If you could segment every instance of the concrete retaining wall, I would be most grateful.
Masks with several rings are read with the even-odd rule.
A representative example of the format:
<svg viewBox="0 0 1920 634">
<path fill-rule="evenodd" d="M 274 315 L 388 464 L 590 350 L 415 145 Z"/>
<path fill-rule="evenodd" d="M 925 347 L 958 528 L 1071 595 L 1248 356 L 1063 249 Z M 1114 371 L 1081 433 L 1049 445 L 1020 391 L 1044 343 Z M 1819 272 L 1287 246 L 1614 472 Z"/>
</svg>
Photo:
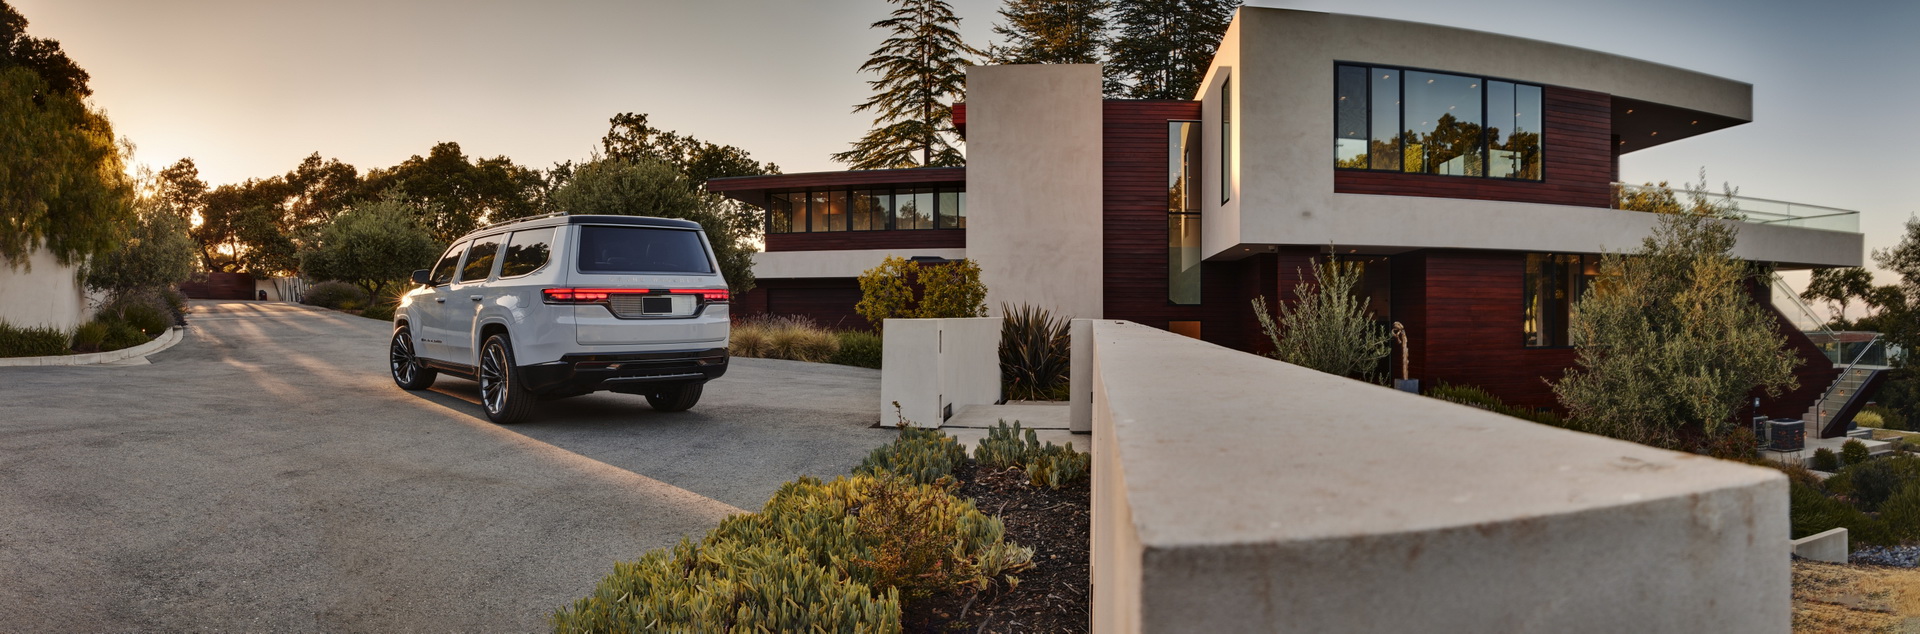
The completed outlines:
<svg viewBox="0 0 1920 634">
<path fill-rule="evenodd" d="M 998 403 L 1001 395 L 1001 375 L 997 358 L 1002 318 L 962 318 L 957 319 L 885 319 L 879 419 L 883 425 L 896 426 L 904 419 L 917 427 L 941 427 L 948 415 L 967 405 Z"/>
<path fill-rule="evenodd" d="M 1100 320 L 1074 346 L 1092 346 L 1089 402 L 1096 445 L 1093 482 L 1093 629 L 1098 632 L 1705 632 L 1788 632 L 1790 621 L 1787 482 L 1779 472 L 1552 428 L 1309 370 L 1135 324 Z"/>
</svg>

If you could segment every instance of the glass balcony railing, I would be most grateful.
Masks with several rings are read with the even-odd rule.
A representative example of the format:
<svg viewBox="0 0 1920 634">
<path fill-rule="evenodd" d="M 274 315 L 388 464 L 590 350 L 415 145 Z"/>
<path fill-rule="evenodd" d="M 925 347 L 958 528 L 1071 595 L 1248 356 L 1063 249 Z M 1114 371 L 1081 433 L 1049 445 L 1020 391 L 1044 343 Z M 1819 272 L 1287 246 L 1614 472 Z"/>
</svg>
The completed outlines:
<svg viewBox="0 0 1920 634">
<path fill-rule="evenodd" d="M 1859 233 L 1859 212 L 1835 208 L 1744 196 L 1728 196 L 1723 193 L 1691 192 L 1683 188 L 1671 189 L 1672 195 L 1682 207 L 1688 206 L 1695 195 L 1702 196 L 1709 202 L 1728 206 L 1742 221 L 1758 224 L 1772 224 L 1839 232 Z M 1637 198 L 1643 199 L 1664 194 L 1661 188 L 1615 182 L 1614 208 L 1623 208 L 1620 201 Z"/>
</svg>

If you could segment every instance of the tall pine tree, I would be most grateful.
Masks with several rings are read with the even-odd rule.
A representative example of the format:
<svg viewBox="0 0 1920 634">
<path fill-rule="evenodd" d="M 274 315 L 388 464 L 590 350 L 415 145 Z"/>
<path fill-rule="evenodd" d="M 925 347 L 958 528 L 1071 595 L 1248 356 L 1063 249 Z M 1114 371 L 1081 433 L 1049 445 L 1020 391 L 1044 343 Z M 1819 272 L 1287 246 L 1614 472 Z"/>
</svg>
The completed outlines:
<svg viewBox="0 0 1920 634">
<path fill-rule="evenodd" d="M 1107 0 L 1007 0 L 998 13 L 1006 22 L 994 27 L 993 32 L 1006 39 L 1006 45 L 992 45 L 989 55 L 995 64 L 1086 64 L 1099 63 L 1109 39 L 1105 14 L 1112 4 Z"/>
<path fill-rule="evenodd" d="M 1111 44 L 1106 91 L 1110 97 L 1141 99 L 1193 99 L 1236 8 L 1241 4 L 1238 0 L 1121 0 L 1116 6 L 1113 19 L 1120 32 Z"/>
<path fill-rule="evenodd" d="M 970 64 L 966 56 L 977 56 L 981 53 L 963 43 L 957 29 L 960 20 L 944 0 L 888 0 L 900 6 L 888 18 L 871 24 L 871 28 L 891 30 L 891 34 L 859 70 L 878 73 L 881 78 L 867 82 L 876 91 L 872 98 L 854 108 L 854 112 L 876 111 L 875 127 L 845 151 L 831 157 L 856 169 L 964 166 L 964 157 L 950 140 L 953 131 L 951 103 L 964 94 L 965 67 Z"/>
</svg>

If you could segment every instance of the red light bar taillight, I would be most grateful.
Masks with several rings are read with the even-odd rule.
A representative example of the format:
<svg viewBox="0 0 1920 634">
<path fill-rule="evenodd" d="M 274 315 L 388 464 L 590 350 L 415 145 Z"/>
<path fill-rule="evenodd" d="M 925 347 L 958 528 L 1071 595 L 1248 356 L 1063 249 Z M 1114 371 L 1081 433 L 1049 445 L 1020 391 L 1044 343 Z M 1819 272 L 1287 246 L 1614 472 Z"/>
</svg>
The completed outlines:
<svg viewBox="0 0 1920 634">
<path fill-rule="evenodd" d="M 549 288 L 542 291 L 544 303 L 553 304 L 584 303 L 597 303 L 607 301 L 613 291 L 594 289 Z"/>
<path fill-rule="evenodd" d="M 690 294 L 699 296 L 702 301 L 709 304 L 718 303 L 730 303 L 730 291 L 727 289 L 673 289 L 669 291 L 674 294 Z"/>
<path fill-rule="evenodd" d="M 682 294 L 696 296 L 705 304 L 721 304 L 730 303 L 730 293 L 728 289 L 600 289 L 578 288 L 549 288 L 542 290 L 543 302 L 550 304 L 592 304 L 606 302 L 614 294 L 631 295 Z"/>
</svg>

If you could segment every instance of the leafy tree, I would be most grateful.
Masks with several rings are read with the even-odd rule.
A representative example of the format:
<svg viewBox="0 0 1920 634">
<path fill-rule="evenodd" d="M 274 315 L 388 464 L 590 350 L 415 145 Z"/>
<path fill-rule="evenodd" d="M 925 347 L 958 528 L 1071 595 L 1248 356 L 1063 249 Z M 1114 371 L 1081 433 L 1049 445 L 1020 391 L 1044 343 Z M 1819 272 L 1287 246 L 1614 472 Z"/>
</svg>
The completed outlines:
<svg viewBox="0 0 1920 634">
<path fill-rule="evenodd" d="M 1113 3 L 1107 0 L 1008 0 L 998 12 L 1005 22 L 994 26 L 993 32 L 1006 39 L 1006 45 L 991 45 L 988 55 L 996 64 L 1092 64 L 1101 62 L 1103 52 L 1108 43 L 1108 26 L 1105 14 Z"/>
<path fill-rule="evenodd" d="M 1365 268 L 1359 263 L 1345 263 L 1332 259 L 1314 267 L 1314 282 L 1302 282 L 1294 288 L 1298 301 L 1291 305 L 1281 302 L 1279 320 L 1270 315 L 1264 295 L 1251 300 L 1255 316 L 1274 345 L 1274 357 L 1286 362 L 1340 376 L 1365 378 L 1377 372 L 1381 360 L 1388 356 L 1389 331 L 1372 317 L 1368 299 L 1358 297 L 1352 290 L 1360 283 Z"/>
<path fill-rule="evenodd" d="M 845 151 L 831 156 L 854 169 L 881 169 L 964 165 L 964 156 L 954 147 L 951 104 L 964 93 L 964 67 L 970 64 L 966 56 L 981 53 L 963 42 L 957 30 L 960 21 L 945 0 L 888 0 L 899 6 L 888 18 L 871 24 L 872 28 L 889 30 L 891 34 L 859 70 L 878 73 L 881 78 L 869 81 L 875 96 L 855 107 L 854 112 L 876 111 L 875 127 Z"/>
<path fill-rule="evenodd" d="M 649 160 L 665 162 L 687 176 L 691 185 L 697 188 L 702 187 L 709 179 L 781 173 L 778 166 L 753 160 L 747 151 L 738 147 L 719 145 L 673 131 L 663 131 L 650 125 L 646 113 L 620 113 L 610 119 L 610 129 L 601 142 L 605 157 L 632 161 Z"/>
<path fill-rule="evenodd" d="M 1231 21 L 1240 0 L 1130 0 L 1117 3 L 1113 18 L 1119 32 L 1111 44 L 1106 91 L 1109 97 L 1141 99 L 1192 99 L 1199 89 L 1219 43 Z"/>
<path fill-rule="evenodd" d="M 546 180 L 540 172 L 515 164 L 505 156 L 473 161 L 466 156 L 457 143 L 448 142 L 435 145 L 425 157 L 416 155 L 391 168 L 371 170 L 361 182 L 360 189 L 363 196 L 396 190 L 403 199 L 416 203 L 417 210 L 432 211 L 434 215 L 423 219 L 424 224 L 437 240 L 447 243 L 484 224 L 533 215 L 543 209 Z"/>
<path fill-rule="evenodd" d="M 56 41 L 26 36 L 27 20 L 4 2 L 0 2 L 0 257 L 11 267 L 25 267 L 30 253 L 44 247 L 65 265 L 117 249 L 127 228 L 135 220 L 133 183 L 124 173 L 123 158 L 106 115 L 86 104 L 88 74 L 63 53 Z"/>
<path fill-rule="evenodd" d="M 413 205 L 393 198 L 359 204 L 345 211 L 322 231 L 317 246 L 300 254 L 301 270 L 307 278 L 317 280 L 336 280 L 352 283 L 377 299 L 390 297 L 405 284 L 412 271 L 429 265 L 443 247 L 421 226 L 418 211 Z"/>
<path fill-rule="evenodd" d="M 150 178 L 145 180 L 146 190 L 137 202 L 138 219 L 126 240 L 117 250 L 94 258 L 86 268 L 86 283 L 91 289 L 108 292 L 110 303 L 132 293 L 163 289 L 187 280 L 193 273 L 199 250 L 190 236 L 188 218 L 172 207 L 164 179 Z"/>
<path fill-rule="evenodd" d="M 1729 203 L 1713 201 L 1700 189 L 1692 189 L 1686 209 L 1662 214 L 1657 228 L 1636 252 L 1605 254 L 1599 266 L 1599 279 L 1573 307 L 1569 328 L 1579 364 L 1552 388 L 1574 418 L 1600 433 L 1660 447 L 1700 449 L 1739 427 L 1731 420 L 1756 388 L 1773 397 L 1797 385 L 1791 371 L 1800 362 L 1775 330 L 1775 321 L 1744 289 L 1763 272 L 1730 255 L 1737 236 L 1736 224 L 1717 220 L 1732 213 Z M 1671 191 L 1651 194 L 1652 199 L 1673 200 Z"/>
<path fill-rule="evenodd" d="M 752 260 L 755 249 L 752 240 L 760 225 L 749 215 L 736 214 L 716 195 L 703 193 L 690 186 L 688 178 L 671 165 L 660 161 L 607 158 L 583 164 L 573 171 L 571 179 L 552 193 L 552 203 L 557 208 L 575 214 L 637 215 L 684 219 L 699 223 L 705 231 L 732 292 L 737 296 L 753 288 Z"/>
<path fill-rule="evenodd" d="M 263 179 L 250 179 L 241 184 L 223 185 L 208 191 L 200 197 L 199 214 L 201 221 L 189 232 L 200 246 L 203 266 L 207 271 L 247 273 L 262 277 L 291 273 L 298 268 L 297 253 L 299 249 L 285 223 L 285 204 L 292 190 L 280 176 Z"/>
<path fill-rule="evenodd" d="M 358 171 L 354 166 L 341 162 L 337 158 L 324 160 L 315 152 L 303 160 L 301 164 L 282 178 L 288 184 L 291 197 L 287 209 L 291 224 L 307 227 L 325 226 L 349 207 L 370 197 L 362 188 Z"/>
<path fill-rule="evenodd" d="M 1853 300 L 1869 298 L 1872 294 L 1874 286 L 1872 273 L 1861 267 L 1815 269 L 1808 287 L 1799 297 L 1807 301 L 1824 301 L 1838 306 L 1831 309 L 1835 321 L 1844 320 L 1846 311 Z"/>
</svg>

